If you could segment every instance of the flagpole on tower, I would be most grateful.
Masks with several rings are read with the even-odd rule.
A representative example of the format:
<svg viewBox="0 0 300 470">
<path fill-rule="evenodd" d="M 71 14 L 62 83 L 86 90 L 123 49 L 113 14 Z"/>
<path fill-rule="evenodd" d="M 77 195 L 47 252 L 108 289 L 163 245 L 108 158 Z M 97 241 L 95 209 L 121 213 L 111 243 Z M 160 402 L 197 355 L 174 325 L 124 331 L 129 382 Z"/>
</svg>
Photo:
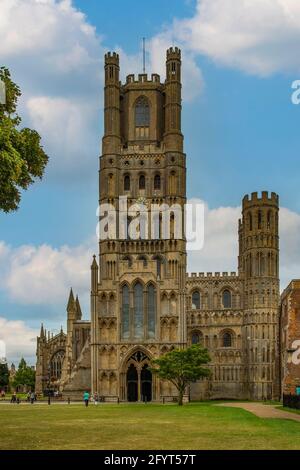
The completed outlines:
<svg viewBox="0 0 300 470">
<path fill-rule="evenodd" d="M 145 37 L 143 37 L 143 72 L 145 75 L 146 65 L 146 58 L 145 43 Z"/>
</svg>

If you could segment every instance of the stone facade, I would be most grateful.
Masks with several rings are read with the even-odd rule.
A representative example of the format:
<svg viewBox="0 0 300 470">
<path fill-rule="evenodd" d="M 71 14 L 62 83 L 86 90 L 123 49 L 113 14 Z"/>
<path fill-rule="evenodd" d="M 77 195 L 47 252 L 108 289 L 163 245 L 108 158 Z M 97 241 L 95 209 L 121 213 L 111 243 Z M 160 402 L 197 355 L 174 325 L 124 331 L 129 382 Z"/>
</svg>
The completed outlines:
<svg viewBox="0 0 300 470">
<path fill-rule="evenodd" d="M 242 216 L 238 226 L 239 242 L 238 273 L 186 274 L 186 245 L 183 221 L 179 228 L 174 209 L 169 214 L 170 231 L 167 237 L 163 236 L 160 217 L 157 232 L 152 231 L 152 222 L 143 226 L 144 236 L 127 238 L 123 236 L 121 224 L 129 225 L 134 220 L 135 214 L 127 214 L 118 227 L 118 232 L 106 240 L 99 240 L 99 259 L 94 258 L 91 268 L 91 322 L 82 322 L 79 303 L 71 293 L 67 308 L 68 318 L 67 334 L 48 341 L 41 335 L 38 341 L 38 391 L 43 388 L 41 377 L 64 342 L 65 357 L 57 385 L 65 395 L 79 395 L 86 389 L 96 392 L 107 400 L 158 400 L 175 395 L 175 389 L 167 382 L 160 381 L 148 370 L 151 360 L 174 348 L 183 348 L 192 343 L 200 343 L 207 347 L 211 355 L 212 378 L 192 385 L 190 392 L 191 398 L 249 398 L 253 399 L 274 398 L 279 395 L 279 359 L 278 344 L 279 306 L 279 252 L 278 221 L 279 199 L 277 195 L 264 192 L 243 198 Z M 155 204 L 183 208 L 186 201 L 186 157 L 183 151 L 183 136 L 181 132 L 181 54 L 179 49 L 173 47 L 167 51 L 165 83 L 156 75 L 129 75 L 123 85 L 119 78 L 119 57 L 115 52 L 105 55 L 104 132 L 100 162 L 100 203 L 114 208 L 121 217 L 124 210 L 118 197 L 127 197 L 127 208 L 133 204 L 146 207 Z"/>
<path fill-rule="evenodd" d="M 281 301 L 280 323 L 281 339 L 280 343 L 281 363 L 282 393 L 295 395 L 297 387 L 300 387 L 300 280 L 293 280 L 282 294 Z"/>
</svg>

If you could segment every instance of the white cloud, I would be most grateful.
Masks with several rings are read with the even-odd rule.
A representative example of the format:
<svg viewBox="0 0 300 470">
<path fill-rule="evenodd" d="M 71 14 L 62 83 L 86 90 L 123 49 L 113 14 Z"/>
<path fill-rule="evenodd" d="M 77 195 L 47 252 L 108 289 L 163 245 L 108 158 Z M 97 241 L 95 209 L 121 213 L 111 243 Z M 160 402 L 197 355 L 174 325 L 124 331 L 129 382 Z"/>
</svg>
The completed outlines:
<svg viewBox="0 0 300 470">
<path fill-rule="evenodd" d="M 22 321 L 11 321 L 1 316 L 0 317 L 0 340 L 4 341 L 6 348 L 6 356 L 9 362 L 14 361 L 19 361 L 22 356 L 25 357 L 26 360 L 29 359 L 31 363 L 35 363 L 34 359 L 36 348 L 36 338 L 38 334 L 38 331 L 29 327 Z"/>
<path fill-rule="evenodd" d="M 1 286 L 7 292 L 9 296 L 14 302 L 25 305 L 42 305 L 58 307 L 66 303 L 70 287 L 73 286 L 75 292 L 86 298 L 90 289 L 89 285 L 90 279 L 90 267 L 93 251 L 93 245 L 94 239 L 84 244 L 75 247 L 63 246 L 57 249 L 47 245 L 36 246 L 29 245 L 25 245 L 18 248 L 12 248 L 5 246 L 4 253 L 1 264 L 2 268 L 0 272 Z"/>
<path fill-rule="evenodd" d="M 49 170 L 57 175 L 64 174 L 64 170 L 70 169 L 72 174 L 77 173 L 81 179 L 84 174 L 92 173 L 91 168 L 92 163 L 96 166 L 97 159 L 89 142 L 93 141 L 93 120 L 97 111 L 97 107 L 91 103 L 86 103 L 77 99 L 53 98 L 44 96 L 42 97 L 33 97 L 27 101 L 27 107 L 30 119 L 34 127 L 39 130 L 40 134 L 44 136 L 44 142 L 50 155 L 56 155 L 58 148 L 62 158 L 50 159 L 49 164 Z"/>
<path fill-rule="evenodd" d="M 78 50 L 81 57 L 90 57 L 89 50 L 90 46 L 98 46 L 95 30 L 86 20 L 85 15 L 72 6 L 72 0 L 0 0 L 1 11 L 0 28 L 0 55 L 3 57 L 20 56 L 44 53 L 48 51 L 51 57 L 57 58 L 59 57 L 64 58 L 66 53 L 68 58 L 73 56 L 76 60 L 70 61 L 73 69 L 82 63 L 78 59 Z"/>
<path fill-rule="evenodd" d="M 300 69 L 300 64 L 298 46 L 300 39 L 300 4 L 298 0 L 198 0 L 195 14 L 192 18 L 174 21 L 167 33 L 173 37 L 187 49 L 195 54 L 202 54 L 206 55 L 219 64 L 237 68 L 247 72 L 264 76 L 277 72 L 290 72 L 297 73 Z"/>
<path fill-rule="evenodd" d="M 205 208 L 204 231 L 204 245 L 202 250 L 189 252 L 188 255 L 188 272 L 195 272 L 235 271 L 237 268 L 238 244 L 238 237 L 237 233 L 238 227 L 238 220 L 241 216 L 241 207 L 222 207 L 214 209 L 210 209 L 206 203 Z"/>
<path fill-rule="evenodd" d="M 99 153 L 99 138 L 100 132 L 99 121 L 101 101 L 101 72 L 104 50 L 101 43 L 101 39 L 82 13 L 74 7 L 71 0 L 0 0 L 0 56 L 3 63 L 11 69 L 13 79 L 20 85 L 23 94 L 19 111 L 23 119 L 23 125 L 35 128 L 42 135 L 42 143 L 51 158 L 47 170 L 47 176 L 63 179 L 65 183 L 76 178 L 83 181 L 90 177 L 97 166 L 97 157 Z"/>
</svg>

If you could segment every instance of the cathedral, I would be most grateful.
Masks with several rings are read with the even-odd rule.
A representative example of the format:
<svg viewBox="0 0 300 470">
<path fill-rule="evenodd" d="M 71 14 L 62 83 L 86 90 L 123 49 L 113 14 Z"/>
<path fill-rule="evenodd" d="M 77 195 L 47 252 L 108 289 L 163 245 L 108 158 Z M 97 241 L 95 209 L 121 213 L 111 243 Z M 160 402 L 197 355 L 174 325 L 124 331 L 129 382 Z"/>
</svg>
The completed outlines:
<svg viewBox="0 0 300 470">
<path fill-rule="evenodd" d="M 104 129 L 99 178 L 99 205 L 108 209 L 100 217 L 114 210 L 122 219 L 108 237 L 99 236 L 99 257 L 94 256 L 91 266 L 91 282 L 90 321 L 83 320 L 79 299 L 70 292 L 67 308 L 67 331 L 51 337 L 42 326 L 37 342 L 36 390 L 38 394 L 50 388 L 61 392 L 65 397 L 80 398 L 85 390 L 96 393 L 105 401 L 150 401 L 173 400 L 177 393 L 171 383 L 161 380 L 150 372 L 151 361 L 171 350 L 199 343 L 209 350 L 211 376 L 192 384 L 187 392 L 187 399 L 274 399 L 280 396 L 279 359 L 279 244 L 278 223 L 279 199 L 277 194 L 265 192 L 248 194 L 243 198 L 241 219 L 237 222 L 239 245 L 237 272 L 187 273 L 185 223 L 175 231 L 174 211 L 169 212 L 169 229 L 167 237 L 161 227 L 161 212 L 158 217 L 158 230 L 152 230 L 151 224 L 145 223 L 139 237 L 121 231 L 124 222 L 127 227 L 134 222 L 135 215 L 125 209 L 134 205 L 166 207 L 178 207 L 183 210 L 186 203 L 186 160 L 181 129 L 181 52 L 177 47 L 166 50 L 166 78 L 163 83 L 157 74 L 128 75 L 124 84 L 120 82 L 119 56 L 115 53 L 105 54 Z"/>
</svg>

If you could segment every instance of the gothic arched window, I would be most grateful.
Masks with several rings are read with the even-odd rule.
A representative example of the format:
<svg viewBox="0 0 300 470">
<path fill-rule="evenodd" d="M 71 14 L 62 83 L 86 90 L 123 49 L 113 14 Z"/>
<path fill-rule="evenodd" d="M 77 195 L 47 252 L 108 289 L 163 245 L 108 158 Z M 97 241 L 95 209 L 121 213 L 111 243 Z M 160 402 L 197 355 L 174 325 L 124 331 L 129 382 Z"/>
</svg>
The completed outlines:
<svg viewBox="0 0 300 470">
<path fill-rule="evenodd" d="M 61 378 L 62 368 L 64 358 L 65 354 L 64 351 L 58 351 L 53 355 L 50 363 L 51 375 L 51 379 L 53 379 L 57 380 Z"/>
<path fill-rule="evenodd" d="M 258 212 L 258 229 L 262 229 L 262 212 L 260 209 Z"/>
<path fill-rule="evenodd" d="M 130 177 L 129 175 L 125 175 L 124 178 L 124 191 L 129 191 L 130 189 Z"/>
<path fill-rule="evenodd" d="M 200 292 L 198 291 L 194 291 L 192 294 L 192 309 L 200 309 Z"/>
<path fill-rule="evenodd" d="M 226 309 L 230 309 L 232 306 L 232 297 L 231 293 L 228 289 L 224 290 L 222 297 L 223 305 L 223 307 Z"/>
<path fill-rule="evenodd" d="M 148 326 L 148 337 L 150 338 L 154 338 L 155 336 L 156 304 L 156 293 L 155 288 L 151 283 L 148 287 L 147 292 L 147 304 Z"/>
<path fill-rule="evenodd" d="M 130 308 L 129 291 L 129 287 L 125 284 L 122 289 L 122 335 L 124 339 L 128 339 L 130 335 L 130 316 L 129 318 L 130 312 Z"/>
<path fill-rule="evenodd" d="M 270 229 L 272 225 L 272 212 L 270 211 L 268 211 L 267 218 L 267 228 Z"/>
<path fill-rule="evenodd" d="M 232 338 L 232 334 L 229 332 L 225 332 L 222 337 L 222 347 L 229 348 L 227 347 L 232 347 L 232 342 L 233 344 Z"/>
<path fill-rule="evenodd" d="M 142 284 L 139 282 L 137 283 L 136 283 L 133 290 L 134 298 L 134 337 L 137 338 L 143 338 L 144 336 L 144 303 L 143 288 Z"/>
<path fill-rule="evenodd" d="M 140 190 L 144 190 L 145 188 L 146 182 L 145 180 L 145 176 L 144 175 L 140 175 L 139 180 L 139 188 Z"/>
<path fill-rule="evenodd" d="M 149 127 L 150 125 L 150 111 L 149 102 L 147 98 L 143 96 L 139 98 L 138 99 L 135 106 L 135 127 Z"/>
<path fill-rule="evenodd" d="M 162 271 L 162 265 L 164 262 L 163 258 L 161 256 L 157 255 L 158 256 L 154 256 L 152 259 L 156 261 L 156 265 L 157 269 L 156 268 L 157 274 L 157 276 L 161 277 Z"/>
<path fill-rule="evenodd" d="M 252 215 L 250 212 L 248 215 L 249 226 L 249 230 L 252 231 L 253 226 L 252 219 Z"/>
<path fill-rule="evenodd" d="M 192 345 L 197 344 L 201 344 L 203 339 L 202 334 L 198 332 L 193 332 L 192 334 L 191 341 Z"/>
<path fill-rule="evenodd" d="M 161 188 L 161 178 L 159 174 L 156 174 L 154 178 L 154 190 L 160 190 Z"/>
</svg>

